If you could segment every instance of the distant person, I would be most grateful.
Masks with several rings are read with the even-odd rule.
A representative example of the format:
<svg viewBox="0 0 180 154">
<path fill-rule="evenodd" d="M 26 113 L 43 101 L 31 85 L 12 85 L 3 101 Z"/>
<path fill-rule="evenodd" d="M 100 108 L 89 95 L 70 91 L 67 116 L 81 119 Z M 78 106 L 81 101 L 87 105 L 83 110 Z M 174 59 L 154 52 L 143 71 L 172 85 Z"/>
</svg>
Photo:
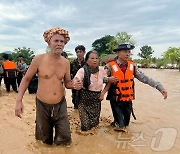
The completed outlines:
<svg viewBox="0 0 180 154">
<path fill-rule="evenodd" d="M 28 90 L 29 94 L 36 94 L 38 86 L 38 76 L 36 73 L 32 78 L 28 86 Z"/>
<path fill-rule="evenodd" d="M 61 56 L 66 57 L 64 58 L 68 59 L 68 55 L 64 50 L 61 54 Z"/>
<path fill-rule="evenodd" d="M 127 131 L 126 128 L 129 125 L 131 112 L 133 115 L 135 119 L 135 117 L 133 113 L 132 102 L 135 98 L 134 85 L 134 77 L 138 79 L 138 80 L 155 88 L 161 92 L 165 100 L 167 97 L 167 92 L 160 83 L 155 81 L 147 76 L 139 70 L 137 66 L 132 62 L 134 61 L 130 61 L 129 58 L 131 54 L 131 50 L 134 49 L 134 46 L 129 44 L 120 44 L 115 50 L 114 48 L 114 52 L 116 52 L 117 56 L 114 60 L 107 62 L 109 63 L 105 66 L 108 70 L 108 75 L 110 76 L 114 76 L 117 78 L 114 80 L 114 84 L 111 84 L 111 86 L 108 91 L 107 100 L 110 100 L 110 102 L 114 119 L 114 121 L 111 125 L 115 127 L 114 130 Z"/>
<path fill-rule="evenodd" d="M 0 85 L 1 87 L 1 83 L 4 76 L 4 69 L 3 62 L 3 58 L 0 58 Z"/>
<path fill-rule="evenodd" d="M 28 90 L 29 94 L 36 94 L 37 93 L 38 83 L 38 75 L 36 72 L 35 74 L 32 78 L 28 86 Z"/>
<path fill-rule="evenodd" d="M 78 97 L 79 102 L 78 107 L 81 124 L 81 130 L 83 131 L 87 131 L 94 127 L 95 127 L 99 124 L 99 120 L 101 108 L 101 90 L 103 89 L 103 81 L 104 77 L 107 77 L 107 73 L 105 69 L 101 67 L 99 67 L 99 59 L 97 51 L 93 50 L 87 53 L 85 59 L 86 64 L 81 68 L 80 68 L 75 76 L 75 81 L 77 79 L 83 82 L 83 87 L 80 91 L 79 89 L 79 99 Z M 105 90 L 106 88 L 106 87 L 104 88 Z"/>
<path fill-rule="evenodd" d="M 19 55 L 17 65 L 18 74 L 17 75 L 17 80 L 18 88 L 20 84 L 23 77 L 24 76 L 27 69 L 27 65 L 24 60 L 24 57 L 21 55 Z"/>
<path fill-rule="evenodd" d="M 4 73 L 4 80 L 6 88 L 6 91 L 9 92 L 10 92 L 10 87 L 11 85 L 13 89 L 16 93 L 17 91 L 17 83 L 16 85 L 17 71 L 16 64 L 12 61 L 9 60 L 9 58 L 8 54 L 4 54 L 3 56 L 4 62 L 3 61 Z"/>
<path fill-rule="evenodd" d="M 44 38 L 45 42 L 47 42 L 51 52 L 38 55 L 34 58 L 20 84 L 19 90 L 16 102 L 15 113 L 16 116 L 21 117 L 23 110 L 23 104 L 22 102 L 23 96 L 33 76 L 37 73 L 38 75 L 38 87 L 36 97 L 36 130 L 35 135 L 37 140 L 42 140 L 43 143 L 49 144 L 53 144 L 53 141 L 57 145 L 66 145 L 71 143 L 71 138 L 69 122 L 67 112 L 67 105 L 66 100 L 64 94 L 64 89 L 62 83 L 63 79 L 66 88 L 73 88 L 80 89 L 83 85 L 79 82 L 77 80 L 75 85 L 71 80 L 70 75 L 70 64 L 68 60 L 61 55 L 65 45 L 67 44 L 70 39 L 69 35 L 67 31 L 61 28 L 53 28 L 44 32 Z M 52 133 L 55 132 L 55 134 Z"/>
<path fill-rule="evenodd" d="M 84 56 L 86 51 L 84 50 L 86 50 L 84 46 L 82 45 L 78 45 L 75 49 L 75 50 L 77 57 L 74 61 L 71 62 L 70 66 L 70 70 L 71 78 L 73 79 L 79 69 L 84 66 L 85 62 L 84 60 Z M 78 94 L 79 94 L 77 90 L 73 89 L 72 90 L 72 102 L 74 105 L 74 109 L 78 109 L 78 105 L 79 101 L 77 98 L 78 98 Z"/>
</svg>

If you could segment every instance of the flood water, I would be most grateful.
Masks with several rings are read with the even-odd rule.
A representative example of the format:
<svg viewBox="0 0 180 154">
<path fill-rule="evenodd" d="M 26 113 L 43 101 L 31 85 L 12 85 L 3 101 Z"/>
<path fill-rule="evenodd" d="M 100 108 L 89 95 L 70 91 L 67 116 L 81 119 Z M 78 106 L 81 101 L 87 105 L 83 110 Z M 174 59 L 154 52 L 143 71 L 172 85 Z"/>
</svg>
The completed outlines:
<svg viewBox="0 0 180 154">
<path fill-rule="evenodd" d="M 180 126 L 179 118 L 180 116 L 180 72 L 176 70 L 170 70 L 148 69 L 141 69 L 145 74 L 154 79 L 161 82 L 168 93 L 167 101 L 163 99 L 161 94 L 156 89 L 152 88 L 147 85 L 143 84 L 136 80 L 136 99 L 134 103 L 135 112 L 137 116 L 137 120 L 133 122 L 130 129 L 134 132 L 140 132 L 140 134 L 144 136 L 144 141 L 140 140 L 147 146 L 133 146 L 139 153 L 150 153 L 154 152 L 163 153 L 180 153 L 180 136 L 179 138 Z"/>
<path fill-rule="evenodd" d="M 54 154 L 58 153 L 69 154 L 77 154 L 81 153 L 88 154 L 92 153 L 97 154 L 117 154 L 121 153 L 126 154 L 132 153 L 143 154 L 159 153 L 166 154 L 180 154 L 180 138 L 179 134 L 180 130 L 180 76 L 180 72 L 177 70 L 142 69 L 141 69 L 145 74 L 157 81 L 160 81 L 168 92 L 168 98 L 164 100 L 160 92 L 156 89 L 142 83 L 135 79 L 135 83 L 136 99 L 133 103 L 134 110 L 137 120 L 131 118 L 131 122 L 128 128 L 128 133 L 126 134 L 120 132 L 114 131 L 110 125 L 113 119 L 109 103 L 109 101 L 102 101 L 102 109 L 100 123 L 98 128 L 90 132 L 90 134 L 81 134 L 78 132 L 79 128 L 79 121 L 78 112 L 73 109 L 71 101 L 71 90 L 66 90 L 66 96 L 68 104 L 68 111 L 72 135 L 72 144 L 70 147 L 52 146 L 47 146 L 38 141 L 35 140 L 34 136 L 35 122 L 34 124 L 35 116 L 35 102 L 34 104 L 35 95 L 30 95 L 26 93 L 23 100 L 25 107 L 23 117 L 24 118 L 20 119 L 14 116 L 14 108 L 17 93 L 12 92 L 8 94 L 1 87 L 0 106 L 0 150 L 0 154 L 15 154 L 19 153 L 26 154 Z"/>
</svg>

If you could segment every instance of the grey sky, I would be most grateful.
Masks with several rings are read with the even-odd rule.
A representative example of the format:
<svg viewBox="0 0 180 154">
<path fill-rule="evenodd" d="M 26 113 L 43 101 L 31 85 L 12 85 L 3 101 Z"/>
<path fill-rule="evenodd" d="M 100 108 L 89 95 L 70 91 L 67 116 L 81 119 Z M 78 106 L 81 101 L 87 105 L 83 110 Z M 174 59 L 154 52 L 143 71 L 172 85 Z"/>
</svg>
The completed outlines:
<svg viewBox="0 0 180 154">
<path fill-rule="evenodd" d="M 61 27 L 68 30 L 71 38 L 70 42 L 66 45 L 65 50 L 68 50 L 74 53 L 74 48 L 79 44 L 84 44 L 88 51 L 89 51 L 93 42 L 97 39 L 106 35 L 116 35 L 117 32 L 122 32 L 124 31 L 132 35 L 132 38 L 137 42 L 136 47 L 133 52 L 134 52 L 134 58 L 139 51 L 139 48 L 145 45 L 151 45 L 155 53 L 152 55 L 158 57 L 171 46 L 176 47 L 180 47 L 180 22 L 179 18 L 180 12 L 179 5 L 180 7 L 180 0 L 125 0 L 127 1 L 119 0 L 65 0 L 0 0 L 0 16 L 1 14 L 0 23 L 0 52 L 7 51 L 12 51 L 16 48 L 21 47 L 27 47 L 37 52 L 35 54 L 44 53 L 47 45 L 44 41 L 42 36 L 44 31 L 52 27 Z"/>
</svg>

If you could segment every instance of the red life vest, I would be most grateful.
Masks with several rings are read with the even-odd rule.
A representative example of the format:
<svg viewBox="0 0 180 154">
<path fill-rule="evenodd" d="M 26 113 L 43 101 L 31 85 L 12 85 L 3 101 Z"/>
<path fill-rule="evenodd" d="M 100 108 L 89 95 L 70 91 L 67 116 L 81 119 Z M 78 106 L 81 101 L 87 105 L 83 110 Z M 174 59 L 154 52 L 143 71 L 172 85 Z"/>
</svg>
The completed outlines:
<svg viewBox="0 0 180 154">
<path fill-rule="evenodd" d="M 134 74 L 133 76 L 134 72 L 134 65 L 132 61 L 128 61 L 128 65 L 126 70 L 124 74 L 121 69 L 115 61 L 111 61 L 110 63 L 109 61 L 109 64 L 112 70 L 112 75 L 118 77 L 119 81 L 117 84 L 116 93 L 116 101 L 129 101 L 134 100 Z"/>
</svg>

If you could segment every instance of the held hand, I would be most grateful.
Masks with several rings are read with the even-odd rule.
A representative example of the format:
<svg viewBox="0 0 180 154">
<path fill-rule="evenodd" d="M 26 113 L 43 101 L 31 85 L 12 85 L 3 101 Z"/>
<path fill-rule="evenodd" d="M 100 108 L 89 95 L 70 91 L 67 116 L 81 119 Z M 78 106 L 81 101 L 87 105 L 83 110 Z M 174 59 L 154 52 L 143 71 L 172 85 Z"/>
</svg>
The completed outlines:
<svg viewBox="0 0 180 154">
<path fill-rule="evenodd" d="M 15 116 L 19 117 L 20 119 L 22 116 L 23 110 L 23 106 L 22 102 L 16 102 L 15 112 Z"/>
<path fill-rule="evenodd" d="M 109 77 L 109 80 L 107 80 L 111 83 L 117 83 L 119 81 L 118 77 L 114 76 Z"/>
<path fill-rule="evenodd" d="M 77 78 L 76 77 L 73 81 L 73 88 L 77 90 L 81 90 L 79 89 L 83 88 L 83 83 Z"/>
<path fill-rule="evenodd" d="M 104 100 L 104 93 L 101 92 L 100 97 L 99 96 L 100 101 Z"/>
<path fill-rule="evenodd" d="M 163 91 L 160 91 L 164 98 L 165 100 L 167 97 L 167 91 L 165 90 L 161 90 Z"/>
</svg>

